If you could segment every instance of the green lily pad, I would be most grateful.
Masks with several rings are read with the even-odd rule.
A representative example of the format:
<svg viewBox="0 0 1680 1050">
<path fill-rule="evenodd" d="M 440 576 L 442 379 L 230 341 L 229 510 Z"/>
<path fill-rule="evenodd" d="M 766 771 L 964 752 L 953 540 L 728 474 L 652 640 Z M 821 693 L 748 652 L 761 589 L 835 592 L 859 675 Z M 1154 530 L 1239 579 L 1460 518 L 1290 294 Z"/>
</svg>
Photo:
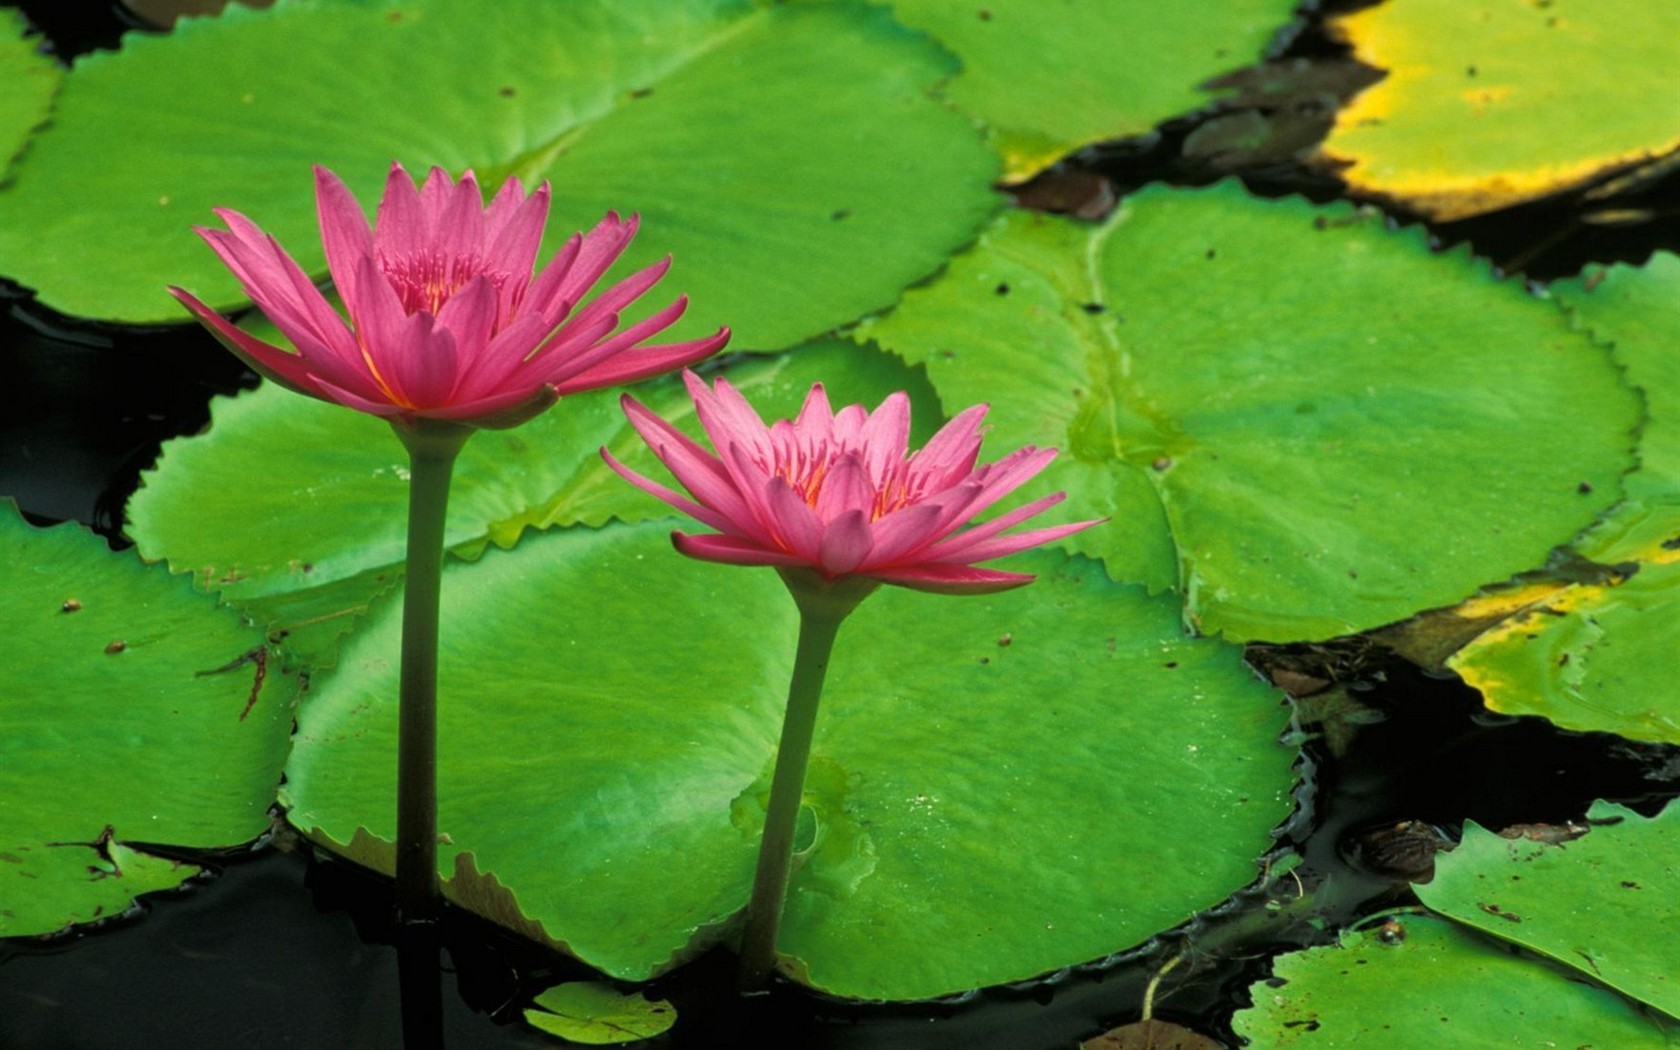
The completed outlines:
<svg viewBox="0 0 1680 1050">
<path fill-rule="evenodd" d="M 1641 550 L 1680 537 L 1680 353 L 1676 353 L 1676 333 L 1680 331 L 1680 255 L 1659 251 L 1642 267 L 1593 268 L 1583 277 L 1553 284 L 1551 291 L 1595 337 L 1608 342 L 1631 382 L 1642 389 L 1649 416 L 1640 432 L 1639 467 L 1625 480 L 1626 500 L 1575 546 L 1584 556 L 1611 564 L 1638 556 Z"/>
<path fill-rule="evenodd" d="M 1650 820 L 1624 807 L 1596 802 L 1587 818 L 1596 825 L 1586 836 L 1554 845 L 1522 839 L 1507 839 L 1468 822 L 1461 845 L 1437 859 L 1434 880 L 1415 889 L 1425 904 L 1452 919 L 1544 955 L 1626 995 L 1680 1018 L 1680 948 L 1673 938 L 1652 934 L 1680 926 L 1680 806 L 1672 805 Z"/>
<path fill-rule="evenodd" d="M 184 19 L 170 36 L 129 35 L 121 51 L 84 57 L 63 86 L 52 127 L 41 133 L 0 203 L 0 271 L 35 289 L 44 303 L 69 314 L 147 322 L 182 318 L 163 285 L 179 283 L 220 307 L 243 301 L 234 279 L 188 227 L 213 222 L 212 207 L 238 208 L 279 238 L 309 272 L 325 273 L 308 174 L 313 162 L 337 171 L 366 204 L 375 199 L 392 158 L 419 168 L 473 169 L 491 186 L 510 174 L 554 183 L 552 229 L 561 236 L 594 224 L 607 208 L 640 212 L 643 229 L 623 266 L 642 266 L 670 252 L 677 262 L 663 287 L 690 294 L 694 305 L 672 338 L 734 326 L 738 348 L 786 347 L 893 302 L 903 287 L 933 270 L 996 210 L 996 162 L 966 119 L 931 99 L 928 88 L 956 70 L 949 56 L 881 11 L 858 3 L 762 7 L 744 0 L 509 0 L 493 4 L 282 0 L 266 12 L 233 7 L 219 18 Z M 147 134 L 132 134 L 136 114 L 146 114 Z M 208 150 L 215 163 L 182 163 Z"/>
<path fill-rule="evenodd" d="M 1261 202 L 1227 182 L 1208 190 L 1145 190 L 1099 226 L 1033 214 L 1008 214 L 940 277 L 858 333 L 920 365 L 946 402 L 992 401 L 996 440 L 1064 448 L 1042 485 L 1069 491 L 1071 514 L 1113 518 L 1065 545 L 1103 559 L 1114 577 L 1183 588 L 1193 624 L 1235 639 L 1311 640 L 1364 630 L 1461 599 L 1481 585 L 1536 566 L 1615 501 L 1641 408 L 1605 351 L 1571 328 L 1565 315 L 1463 254 L 1432 254 L 1422 233 L 1390 231 L 1376 214 L 1291 200 Z"/>
<path fill-rule="evenodd" d="M 1006 179 L 1021 180 L 1091 141 L 1137 136 L 1173 116 L 1204 107 L 1211 101 L 1196 85 L 1260 58 L 1270 41 L 1294 16 L 1293 0 L 1221 0 L 1189 6 L 1115 4 L 1106 0 L 1065 0 L 1048 9 L 1040 0 L 988 0 L 983 4 L 957 4 L 942 0 L 892 0 L 893 10 L 904 23 L 926 30 L 958 55 L 964 69 L 944 91 L 953 104 L 987 122 L 1005 159 Z"/>
<path fill-rule="evenodd" d="M 6 174 L 12 162 L 22 151 L 34 131 L 46 121 L 62 76 L 62 70 L 53 60 L 37 50 L 41 38 L 24 35 L 29 25 L 18 11 L 0 11 L 0 161 L 0 175 Z"/>
<path fill-rule="evenodd" d="M 524 1010 L 524 1019 L 536 1028 L 571 1042 L 589 1045 L 604 1045 L 631 1042 L 654 1037 L 670 1029 L 677 1020 L 676 1012 L 669 1002 L 649 999 L 638 993 L 622 993 L 609 984 L 597 982 L 569 982 L 546 990 L 534 998 L 537 1009 Z"/>
<path fill-rule="evenodd" d="M 1111 583 L 1095 564 L 1042 553 L 1012 563 L 1043 575 L 1030 588 L 959 599 L 885 587 L 848 620 L 838 640 L 806 788 L 811 844 L 794 876 L 780 944 L 782 971 L 826 992 L 858 998 L 915 999 L 1028 977 L 1134 945 L 1212 905 L 1253 879 L 1271 829 L 1291 811 L 1292 753 L 1277 742 L 1288 718 L 1277 693 L 1253 679 L 1235 647 L 1182 636 L 1176 601 Z M 445 571 L 440 672 L 440 821 L 446 894 L 506 924 L 564 947 L 617 979 L 645 979 L 727 938 L 748 897 L 797 628 L 794 607 L 774 573 L 692 562 L 670 552 L 669 521 L 545 532 Z M 283 792 L 293 824 L 355 860 L 389 870 L 394 816 L 391 776 L 399 603 L 390 599 L 349 639 L 336 669 L 313 680 Z"/>
<path fill-rule="evenodd" d="M 145 558 L 168 560 L 173 571 L 193 573 L 201 584 L 239 601 L 312 589 L 360 576 L 369 587 L 344 592 L 342 610 L 359 606 L 402 566 L 406 544 L 407 455 L 382 420 L 300 396 L 268 383 L 254 392 L 212 402 L 212 423 L 207 433 L 166 443 L 161 461 L 129 503 L 130 532 Z M 509 547 L 525 529 L 666 515 L 665 505 L 626 484 L 605 466 L 596 450 L 605 445 L 635 469 L 656 474 L 658 465 L 619 407 L 620 390 L 603 390 L 570 397 L 520 428 L 478 433 L 467 443 L 455 468 L 446 541 L 460 553 L 475 554 L 490 542 Z M 744 358 L 729 365 L 726 375 L 770 417 L 795 413 L 813 382 L 825 380 L 835 403 L 866 402 L 872 407 L 894 390 L 908 389 L 925 405 L 935 401 L 922 375 L 892 358 L 848 343 L 830 342 L 774 358 Z M 691 402 L 677 376 L 638 385 L 634 394 L 657 411 L 698 433 Z M 323 607 L 279 618 L 311 619 L 337 610 Z M 927 412 L 917 423 L 923 440 L 938 421 Z"/>
<path fill-rule="evenodd" d="M 1448 660 L 1448 666 L 1480 692 L 1489 708 L 1506 713 L 1540 715 L 1567 729 L 1613 732 L 1633 739 L 1680 744 L 1680 701 L 1673 684 L 1673 655 L 1680 650 L 1680 550 L 1662 550 L 1626 581 L 1609 584 L 1574 584 L 1557 591 L 1483 632 Z"/>
<path fill-rule="evenodd" d="M 1391 1050 L 1436 1050 L 1441 1047 L 1545 1046 L 1659 1050 L 1673 1046 L 1679 1032 L 1609 990 L 1581 982 L 1549 963 L 1517 954 L 1443 919 L 1407 914 L 1384 928 L 1345 933 L 1341 944 L 1282 955 L 1273 965 L 1274 977 L 1251 987 L 1254 1006 L 1236 1013 L 1232 1026 L 1253 1050 L 1276 1050 L 1368 1046 Z"/>
<path fill-rule="evenodd" d="M 1448 0 L 1409 0 L 1375 6 L 1331 20 L 1329 29 L 1352 44 L 1355 58 L 1388 74 L 1342 110 L 1319 155 L 1357 191 L 1388 198 L 1438 221 L 1461 219 L 1568 189 L 1680 149 L 1680 94 L 1673 90 L 1671 43 L 1680 32 L 1680 12 L 1671 6 L 1630 0 L 1464 4 Z"/>
<path fill-rule="evenodd" d="M 9 506 L 0 506 L 0 618 L 8 627 L 7 657 L 0 665 L 0 936 L 37 935 L 121 912 L 136 895 L 177 884 L 199 869 L 134 852 L 138 843 L 212 849 L 242 844 L 264 833 L 287 748 L 296 678 L 267 663 L 262 637 L 229 610 L 218 609 L 188 584 L 125 554 L 113 554 L 102 541 L 74 525 L 34 530 Z"/>
</svg>

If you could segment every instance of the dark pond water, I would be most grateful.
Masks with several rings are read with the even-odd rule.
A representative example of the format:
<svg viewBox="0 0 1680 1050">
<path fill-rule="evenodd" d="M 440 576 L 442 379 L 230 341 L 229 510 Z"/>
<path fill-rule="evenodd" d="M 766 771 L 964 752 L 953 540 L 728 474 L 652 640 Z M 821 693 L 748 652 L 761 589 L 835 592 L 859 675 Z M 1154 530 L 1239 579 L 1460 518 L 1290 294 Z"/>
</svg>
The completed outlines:
<svg viewBox="0 0 1680 1050">
<path fill-rule="evenodd" d="M 1233 1042 L 1228 1019 L 1277 952 L 1328 941 L 1334 930 L 1370 912 L 1411 901 L 1404 876 L 1426 870 L 1435 839 L 1456 837 L 1466 818 L 1491 827 L 1575 820 L 1599 797 L 1653 810 L 1680 792 L 1680 751 L 1561 731 L 1539 720 L 1489 716 L 1472 690 L 1355 643 L 1321 651 L 1254 652 L 1258 666 L 1331 664 L 1362 711 L 1335 755 L 1321 736 L 1302 745 L 1302 811 L 1280 834 L 1279 857 L 1298 851 L 1302 863 L 1268 895 L 1252 892 L 1135 952 L 1015 988 L 986 990 L 962 1001 L 887 1007 L 836 1004 L 787 988 L 750 1001 L 734 995 L 731 958 L 715 952 L 653 988 L 676 1005 L 681 1022 L 656 1044 L 665 1047 L 765 1046 L 846 1050 L 1028 1050 L 1064 1048 L 1137 1016 L 1145 985 L 1169 957 L 1186 954 L 1156 993 L 1156 1014 Z M 136 915 L 62 939 L 0 941 L 0 1048 L 7 1050 L 180 1047 L 400 1047 L 401 1013 L 390 892 L 385 882 L 313 854 L 282 831 L 254 851 L 206 859 L 214 874 L 145 902 Z M 195 327 L 137 330 L 86 325 L 44 312 L 20 288 L 0 286 L 0 361 L 6 409 L 0 413 L 0 490 L 38 521 L 81 520 L 122 546 L 122 507 L 164 439 L 203 427 L 210 397 L 252 384 L 255 378 Z M 1073 211 L 1151 181 L 1198 184 L 1237 169 L 1259 193 L 1335 197 L 1337 185 L 1281 156 L 1222 157 L 1209 147 L 1206 115 L 1165 125 L 1153 137 L 1092 149 L 1023 195 L 1034 206 Z M 558 979 L 589 976 L 576 964 L 452 911 L 442 927 L 442 1039 L 452 1049 L 557 1045 L 517 1023 L 522 1001 Z M 1647 221 L 1609 229 L 1584 220 L 1581 200 L 1547 202 L 1436 230 L 1443 243 L 1468 239 L 1481 254 L 1540 279 L 1575 272 L 1585 261 L 1639 260 L 1656 245 L 1680 246 L 1680 183 L 1671 176 L 1623 202 L 1651 212 Z M 66 55 L 113 43 L 131 21 L 109 2 L 23 3 Z M 1267 101 L 1267 116 L 1308 142 L 1328 117 L 1336 87 L 1359 84 L 1358 73 L 1344 70 L 1287 102 Z M 1338 51 L 1308 24 L 1279 51 L 1282 59 L 1334 60 Z"/>
</svg>

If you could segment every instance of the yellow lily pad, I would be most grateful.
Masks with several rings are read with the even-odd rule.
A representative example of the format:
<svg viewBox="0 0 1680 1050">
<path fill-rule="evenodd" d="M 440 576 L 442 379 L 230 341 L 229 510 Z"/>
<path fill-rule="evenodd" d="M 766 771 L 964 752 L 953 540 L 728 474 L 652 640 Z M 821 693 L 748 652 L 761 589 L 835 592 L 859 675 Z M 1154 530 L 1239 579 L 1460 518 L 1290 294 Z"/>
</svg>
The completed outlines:
<svg viewBox="0 0 1680 1050">
<path fill-rule="evenodd" d="M 1680 6 L 1628 0 L 1497 0 L 1473 5 L 1447 0 L 1407 0 L 1373 7 L 1330 22 L 1330 30 L 1352 45 L 1356 58 L 1388 74 L 1344 109 L 1316 159 L 1327 166 L 1348 165 L 1341 175 L 1355 191 L 1390 200 L 1440 222 L 1467 218 L 1575 187 L 1680 150 L 1680 96 L 1673 83 L 1673 41 L 1680 36 Z"/>
</svg>

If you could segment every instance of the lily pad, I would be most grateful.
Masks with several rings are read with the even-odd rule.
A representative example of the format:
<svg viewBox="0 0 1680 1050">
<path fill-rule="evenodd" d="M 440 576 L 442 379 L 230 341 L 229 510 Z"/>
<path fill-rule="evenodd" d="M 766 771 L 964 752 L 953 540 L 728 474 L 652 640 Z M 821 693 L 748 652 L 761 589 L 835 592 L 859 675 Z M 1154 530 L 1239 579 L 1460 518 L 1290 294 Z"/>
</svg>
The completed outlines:
<svg viewBox="0 0 1680 1050">
<path fill-rule="evenodd" d="M 262 636 L 229 610 L 216 608 L 185 581 L 146 567 L 130 554 L 113 554 L 100 539 L 73 525 L 35 530 L 8 505 L 0 507 L 0 618 L 8 629 L 7 658 L 0 666 L 0 937 L 45 933 L 123 911 L 135 895 L 177 884 L 199 869 L 135 852 L 140 843 L 214 849 L 242 844 L 263 834 L 287 749 L 296 678 L 267 663 Z"/>
<path fill-rule="evenodd" d="M 1069 491 L 1072 515 L 1113 518 L 1065 545 L 1103 559 L 1115 578 L 1182 587 L 1193 624 L 1235 639 L 1314 640 L 1363 630 L 1459 600 L 1485 584 L 1537 566 L 1616 500 L 1619 476 L 1628 469 L 1641 406 L 1605 351 L 1571 328 L 1562 312 L 1461 253 L 1433 254 L 1420 232 L 1392 232 L 1373 213 L 1290 200 L 1262 202 L 1229 182 L 1208 190 L 1145 190 L 1099 226 L 1020 212 L 1006 216 L 937 280 L 858 332 L 925 368 L 948 404 L 989 399 L 1000 444 L 1044 443 L 1065 449 L 1042 485 Z"/>
<path fill-rule="evenodd" d="M 639 993 L 622 993 L 609 984 L 597 982 L 570 982 L 548 989 L 536 996 L 534 1002 L 538 1009 L 524 1010 L 525 1020 L 536 1028 L 571 1042 L 589 1045 L 605 1045 L 631 1042 L 654 1037 L 670 1029 L 676 1021 L 676 1012 L 669 1002 L 649 999 Z"/>
<path fill-rule="evenodd" d="M 360 577 L 373 589 L 345 595 L 345 609 L 359 605 L 400 569 L 406 546 L 407 456 L 382 420 L 294 394 L 269 383 L 256 391 L 212 402 L 212 423 L 207 433 L 166 443 L 161 461 L 129 503 L 130 533 L 147 559 L 167 559 L 175 572 L 192 571 L 201 585 L 238 600 L 292 593 Z M 648 518 L 670 513 L 664 505 L 627 485 L 604 465 L 596 450 L 604 445 L 638 470 L 657 471 L 656 462 L 619 407 L 618 389 L 566 397 L 556 407 L 517 429 L 480 432 L 468 442 L 455 466 L 447 542 L 460 553 L 475 554 L 490 542 L 509 547 L 526 528 Z M 871 407 L 894 390 L 909 389 L 923 405 L 934 402 L 923 375 L 888 356 L 833 341 L 774 358 L 745 358 L 730 364 L 726 374 L 767 414 L 794 414 L 813 382 L 825 380 L 836 403 L 867 402 Z M 698 433 L 691 402 L 677 377 L 638 385 L 635 395 L 660 413 Z M 918 423 L 923 440 L 937 421 L 929 412 Z M 293 618 L 310 619 L 336 610 L 322 607 Z"/>
<path fill-rule="evenodd" d="M 1600 802 L 1587 815 L 1594 829 L 1583 837 L 1556 844 L 1506 838 L 1468 822 L 1460 846 L 1437 858 L 1434 881 L 1415 887 L 1424 904 L 1454 920 L 1546 956 L 1624 994 L 1680 1018 L 1680 948 L 1672 938 L 1651 934 L 1680 927 L 1680 806 L 1672 805 L 1650 819 L 1622 807 Z"/>
<path fill-rule="evenodd" d="M 1680 149 L 1680 94 L 1673 90 L 1671 43 L 1680 32 L 1680 9 L 1636 0 L 1461 3 L 1451 0 L 1409 0 L 1370 7 L 1329 21 L 1330 31 L 1350 42 L 1357 59 L 1388 74 L 1342 110 L 1318 157 L 1325 165 L 1348 166 L 1339 173 L 1355 191 L 1386 198 L 1438 221 L 1462 219 L 1562 191 Z"/>
<path fill-rule="evenodd" d="M 960 599 L 887 588 L 870 598 L 840 632 L 805 794 L 812 840 L 793 882 L 780 944 L 782 971 L 826 992 L 858 998 L 917 999 L 1031 976 L 1132 946 L 1214 904 L 1253 879 L 1271 829 L 1291 811 L 1292 753 L 1277 742 L 1288 720 L 1279 695 L 1253 678 L 1235 647 L 1181 635 L 1176 601 L 1111 583 L 1095 564 L 1042 553 L 1011 564 L 1043 575 L 1030 588 Z M 440 820 L 446 893 L 505 923 L 564 947 L 617 979 L 645 979 L 727 938 L 747 900 L 794 645 L 795 609 L 774 573 L 686 561 L 670 551 L 665 521 L 530 534 L 516 547 L 445 571 L 440 676 Z M 314 679 L 282 795 L 295 826 L 362 863 L 389 869 L 394 818 L 391 778 L 399 603 L 390 599 L 348 640 L 337 669 Z"/>
<path fill-rule="evenodd" d="M 39 51 L 40 37 L 26 35 L 28 23 L 18 11 L 0 11 L 0 161 L 0 175 L 6 174 L 12 162 L 24 148 L 32 133 L 46 120 L 62 76 L 62 70 L 54 61 Z"/>
<path fill-rule="evenodd" d="M 983 4 L 962 4 L 939 0 L 892 0 L 893 10 L 904 23 L 926 30 L 960 57 L 964 69 L 944 91 L 951 102 L 988 124 L 1005 159 L 1007 180 L 1021 180 L 1087 143 L 1144 134 L 1166 119 L 1206 106 L 1211 98 L 1195 86 L 1220 74 L 1255 61 L 1294 14 L 1294 0 L 1221 0 L 1189 6 L 1115 4 L 1106 0 L 1065 0 L 1048 9 L 1040 0 L 988 0 Z"/>
<path fill-rule="evenodd" d="M 692 308 L 671 338 L 693 337 L 731 324 L 739 348 L 787 347 L 894 301 L 902 288 L 933 270 L 996 210 L 995 160 L 967 120 L 929 97 L 930 87 L 956 70 L 950 56 L 879 9 L 852 3 L 761 6 L 742 0 L 509 0 L 492 4 L 283 0 L 264 12 L 232 6 L 219 18 L 184 19 L 169 36 L 130 34 L 120 52 L 85 56 L 64 84 L 52 127 L 41 133 L 0 202 L 0 271 L 35 289 L 43 303 L 68 314 L 146 322 L 181 318 L 163 285 L 179 283 L 218 307 L 242 302 L 235 280 L 188 228 L 213 221 L 212 207 L 238 208 L 279 238 L 309 272 L 325 274 L 308 177 L 313 162 L 337 171 L 364 202 L 373 200 L 393 157 L 413 168 L 473 169 L 491 186 L 511 174 L 554 183 L 553 229 L 562 235 L 594 224 L 607 208 L 640 212 L 643 230 L 622 265 L 642 266 L 670 252 L 677 260 L 665 287 L 692 295 Z M 147 134 L 133 135 L 135 114 L 146 114 Z M 183 163 L 209 149 L 215 163 Z M 112 143 L 122 143 L 121 163 L 111 163 Z"/>
<path fill-rule="evenodd" d="M 1432 1050 L 1441 1046 L 1484 1047 L 1516 1045 L 1661 1050 L 1672 1046 L 1677 1031 L 1609 990 L 1574 979 L 1572 974 L 1541 960 L 1522 956 L 1444 919 L 1406 914 L 1381 927 L 1343 934 L 1340 945 L 1287 954 L 1275 960 L 1272 978 L 1251 987 L 1254 1005 L 1233 1017 L 1233 1028 L 1253 1050 L 1271 1050 L 1369 1046 L 1392 1050 Z"/>
<path fill-rule="evenodd" d="M 1556 283 L 1549 289 L 1595 337 L 1607 342 L 1632 383 L 1642 389 L 1649 416 L 1640 432 L 1639 467 L 1625 480 L 1626 501 L 1574 546 L 1586 556 L 1608 564 L 1629 559 L 1654 543 L 1680 538 L 1680 353 L 1676 353 L 1676 333 L 1680 331 L 1680 257 L 1670 252 L 1656 252 L 1646 265 L 1594 268 L 1580 278 Z"/>
<path fill-rule="evenodd" d="M 1674 654 L 1680 651 L 1680 545 L 1650 549 L 1632 577 L 1601 584 L 1573 584 L 1549 594 L 1482 633 L 1449 659 L 1448 666 L 1481 692 L 1488 708 L 1507 713 L 1540 715 L 1567 729 L 1613 732 L 1633 739 L 1680 744 L 1680 698 L 1674 686 Z"/>
</svg>

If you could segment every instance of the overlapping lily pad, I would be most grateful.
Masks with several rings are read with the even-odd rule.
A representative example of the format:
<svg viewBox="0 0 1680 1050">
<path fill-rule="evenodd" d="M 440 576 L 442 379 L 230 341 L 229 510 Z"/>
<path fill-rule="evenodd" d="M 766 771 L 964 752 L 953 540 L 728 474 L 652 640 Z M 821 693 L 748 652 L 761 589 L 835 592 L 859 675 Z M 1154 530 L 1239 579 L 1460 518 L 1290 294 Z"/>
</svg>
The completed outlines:
<svg viewBox="0 0 1680 1050">
<path fill-rule="evenodd" d="M 1560 1047 L 1614 1047 L 1618 1050 L 1661 1050 L 1672 1046 L 1677 1031 L 1611 991 L 1581 981 L 1542 960 L 1519 955 L 1441 918 L 1408 914 L 1391 925 L 1344 934 L 1341 945 L 1282 955 L 1274 964 L 1274 978 L 1251 987 L 1254 1005 L 1235 1014 L 1232 1027 L 1254 1050 L 1362 1046 L 1409 1050 L 1447 1046 L 1554 1045 Z"/>
<path fill-rule="evenodd" d="M 951 102 L 988 123 L 1004 156 L 1008 179 L 1022 179 L 1092 141 L 1141 135 L 1171 117 L 1206 106 L 1209 100 L 1196 86 L 1220 74 L 1259 59 L 1273 36 L 1293 18 L 1292 0 L 1226 0 L 1183 7 L 1073 0 L 1048 7 L 1037 0 L 991 0 L 983 4 L 957 4 L 942 0 L 893 0 L 892 7 L 902 22 L 927 30 L 960 57 L 964 68 L 945 91 Z"/>
<path fill-rule="evenodd" d="M 1614 732 L 1634 739 L 1680 744 L 1680 693 L 1673 678 L 1675 654 L 1680 651 L 1680 546 L 1657 547 L 1645 553 L 1631 578 L 1569 585 L 1532 604 L 1483 633 L 1450 658 L 1447 664 L 1482 693 L 1488 707 L 1506 713 L 1540 715 L 1568 729 Z"/>
<path fill-rule="evenodd" d="M 998 444 L 1050 443 L 1066 450 L 1044 485 L 1069 490 L 1073 514 L 1109 514 L 1114 520 L 1068 544 L 1103 559 L 1115 577 L 1183 587 L 1190 617 L 1204 630 L 1242 639 L 1313 640 L 1369 628 L 1460 599 L 1482 585 L 1536 566 L 1616 500 L 1620 476 L 1630 465 L 1641 404 L 1603 348 L 1570 327 L 1564 314 L 1461 254 L 1434 255 L 1419 233 L 1388 231 L 1378 217 L 1343 207 L 1320 209 L 1295 200 L 1260 202 L 1229 183 L 1204 191 L 1147 190 L 1099 226 L 1028 214 L 1007 215 L 939 279 L 860 332 L 925 368 L 946 402 L 992 401 Z"/>
<path fill-rule="evenodd" d="M 246 843 L 264 832 L 287 747 L 296 679 L 267 664 L 262 635 L 160 569 L 148 569 L 130 554 L 114 554 L 97 538 L 72 525 L 43 530 L 30 528 L 9 505 L 0 506 L 0 618 L 7 626 L 6 660 L 0 666 L 0 937 L 44 933 L 121 912 L 136 895 L 177 884 L 198 869 L 136 852 L 135 844 L 214 848 Z"/>
<path fill-rule="evenodd" d="M 0 176 L 4 176 L 14 158 L 21 152 L 33 131 L 46 119 L 61 78 L 61 69 L 39 50 L 40 37 L 24 36 L 28 24 L 17 11 L 0 11 Z"/>
<path fill-rule="evenodd" d="M 271 386 L 212 404 L 212 425 L 204 435 L 172 441 L 129 505 L 131 533 L 146 558 L 167 559 L 174 572 L 192 571 L 201 584 L 239 601 L 315 588 L 361 576 L 366 586 L 354 606 L 379 589 L 379 573 L 397 573 L 404 558 L 407 488 L 407 453 L 381 420 Z M 657 472 L 656 462 L 619 407 L 620 390 L 608 390 L 572 396 L 520 428 L 475 434 L 457 463 L 451 497 L 448 543 L 462 553 L 474 553 L 489 542 L 510 546 L 525 528 L 639 519 L 668 513 L 664 505 L 627 485 L 603 464 L 597 450 L 602 446 L 643 472 Z M 908 389 L 923 408 L 916 420 L 920 440 L 938 423 L 924 376 L 892 358 L 848 343 L 829 342 L 776 358 L 740 358 L 725 373 L 770 418 L 794 415 L 813 382 L 825 381 L 835 404 L 859 402 L 873 406 L 894 390 Z M 634 395 L 698 435 L 682 381 L 673 376 L 638 386 Z M 318 607 L 304 618 L 333 611 Z"/>
<path fill-rule="evenodd" d="M 1181 635 L 1176 601 L 1111 583 L 1095 564 L 1042 553 L 1015 563 L 1043 575 L 1031 588 L 962 600 L 888 588 L 868 600 L 841 631 L 806 789 L 811 843 L 795 876 L 781 943 L 783 970 L 820 989 L 853 997 L 910 999 L 1022 978 L 1135 945 L 1250 882 L 1272 827 L 1290 812 L 1291 753 L 1276 742 L 1287 718 L 1276 693 L 1254 680 L 1234 647 Z M 561 944 L 614 977 L 643 979 L 726 937 L 747 898 L 796 631 L 793 607 L 773 572 L 690 562 L 669 551 L 670 521 L 528 534 L 515 549 L 452 565 L 445 578 L 442 664 L 440 816 L 448 894 L 511 926 Z M 386 866 L 394 820 L 391 782 L 398 606 L 390 600 L 348 642 L 337 669 L 314 680 L 283 793 L 294 824 L 364 863 Z"/>
<path fill-rule="evenodd" d="M 1673 938 L 1652 934 L 1680 926 L 1680 806 L 1672 805 L 1650 820 L 1621 806 L 1597 802 L 1587 817 L 1595 826 L 1586 836 L 1557 844 L 1503 838 L 1470 822 L 1459 847 L 1437 860 L 1434 880 L 1415 889 L 1425 904 L 1452 919 L 1547 956 L 1633 998 L 1680 1018 L 1680 947 Z"/>
<path fill-rule="evenodd" d="M 745 0 L 510 0 L 494 4 L 282 0 L 266 12 L 233 6 L 220 18 L 185 20 L 169 36 L 130 35 L 120 53 L 87 55 L 65 82 L 52 128 L 41 134 L 0 203 L 0 271 L 37 290 L 43 302 L 66 313 L 140 322 L 180 318 L 163 285 L 181 283 L 216 305 L 239 303 L 237 284 L 188 227 L 212 221 L 213 206 L 239 208 L 276 235 L 310 271 L 324 272 L 310 193 L 309 165 L 325 164 L 371 201 L 393 157 L 412 167 L 474 168 L 488 184 L 511 174 L 555 184 L 552 249 L 566 232 L 593 224 L 608 207 L 642 213 L 642 233 L 625 266 L 676 255 L 668 286 L 694 298 L 677 336 L 734 325 L 740 348 L 785 347 L 893 302 L 902 287 L 930 272 L 995 210 L 995 161 L 968 120 L 929 97 L 931 87 L 957 69 L 954 59 L 883 11 L 863 4 L 756 5 Z M 111 143 L 123 143 L 122 163 L 110 163 Z M 145 135 L 134 134 L 136 114 L 145 114 Z"/>
<path fill-rule="evenodd" d="M 1389 198 L 1437 220 L 1461 219 L 1554 193 L 1680 149 L 1680 94 L 1673 90 L 1671 43 L 1680 32 L 1680 12 L 1671 6 L 1631 0 L 1562 3 L 1513 0 L 1468 5 L 1450 0 L 1411 0 L 1378 5 L 1330 21 L 1331 29 L 1352 44 L 1356 58 L 1388 74 L 1343 109 L 1319 156 L 1328 165 L 1350 165 L 1340 173 L 1356 191 Z"/>
</svg>

